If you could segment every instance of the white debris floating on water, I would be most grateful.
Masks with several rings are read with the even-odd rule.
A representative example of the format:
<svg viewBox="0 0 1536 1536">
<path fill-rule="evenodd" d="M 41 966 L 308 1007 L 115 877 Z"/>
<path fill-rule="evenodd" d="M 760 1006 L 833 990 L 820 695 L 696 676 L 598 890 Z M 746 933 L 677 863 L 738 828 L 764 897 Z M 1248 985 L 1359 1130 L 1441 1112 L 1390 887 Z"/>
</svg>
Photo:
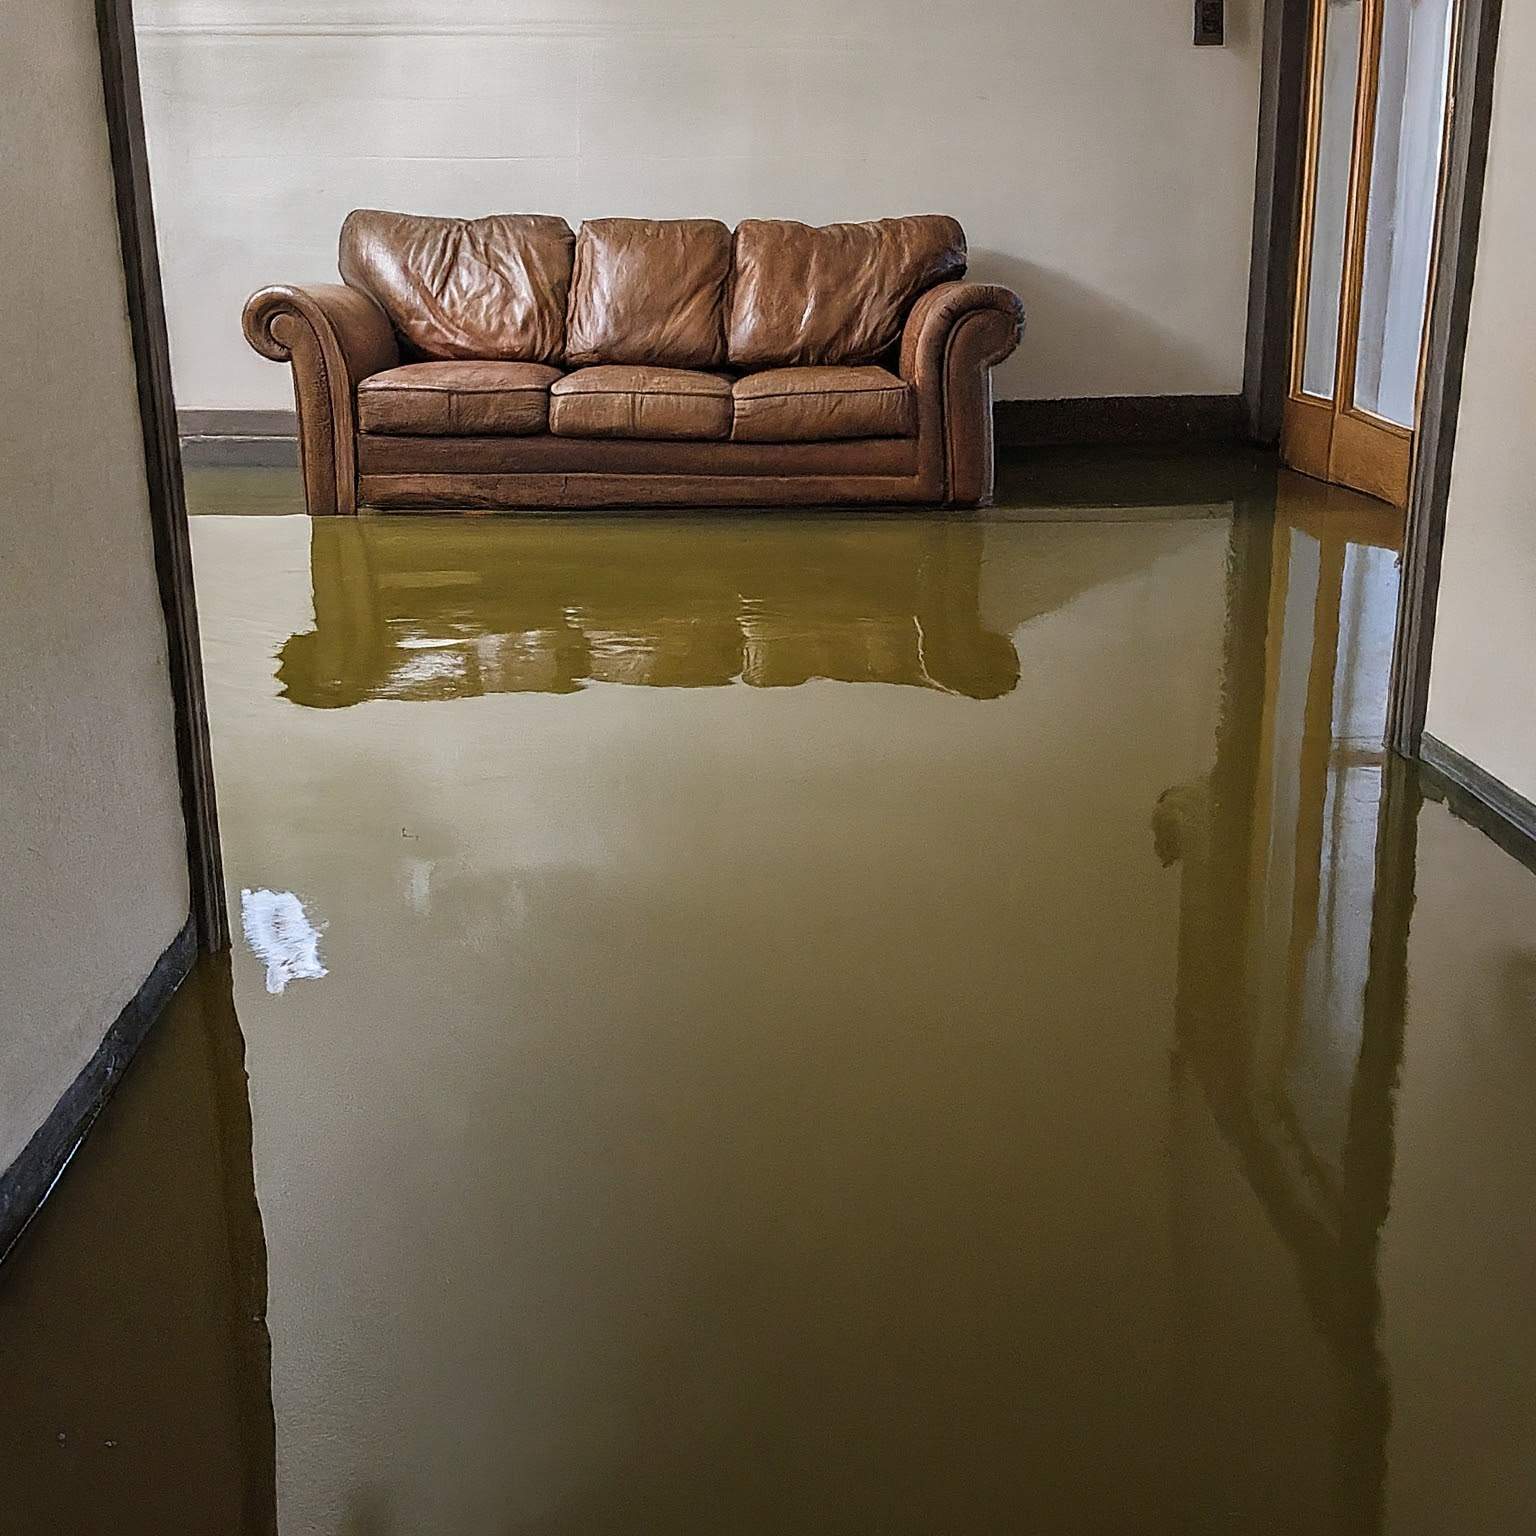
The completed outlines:
<svg viewBox="0 0 1536 1536">
<path fill-rule="evenodd" d="M 242 928 L 249 947 L 266 965 L 266 986 L 269 993 L 281 994 L 291 980 L 322 978 L 328 974 L 318 955 L 319 931 L 309 919 L 299 898 L 293 893 L 246 889 L 241 892 Z"/>
</svg>

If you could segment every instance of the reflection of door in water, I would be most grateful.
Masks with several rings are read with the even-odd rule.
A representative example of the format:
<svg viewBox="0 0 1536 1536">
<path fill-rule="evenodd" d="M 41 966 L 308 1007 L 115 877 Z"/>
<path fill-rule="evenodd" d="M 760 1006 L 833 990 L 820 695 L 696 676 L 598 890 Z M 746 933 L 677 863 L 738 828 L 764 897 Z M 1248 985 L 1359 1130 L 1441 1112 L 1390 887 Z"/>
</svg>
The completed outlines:
<svg viewBox="0 0 1536 1536">
<path fill-rule="evenodd" d="M 1433 251 L 1458 0 L 1313 0 L 1294 353 L 1282 443 L 1283 457 L 1296 469 L 1404 505 L 1407 497 Z"/>
<path fill-rule="evenodd" d="M 1395 617 L 1401 518 L 1295 476 L 1282 476 L 1273 526 L 1234 526 L 1221 710 L 1210 773 L 1167 790 L 1152 819 L 1158 853 L 1180 865 L 1176 1008 L 1170 1079 L 1170 1238 L 1185 1305 L 1173 1320 L 1170 1355 L 1191 1433 L 1186 1466 L 1174 1470 L 1188 1492 L 1181 1532 L 1302 1531 L 1348 1536 L 1385 1530 L 1392 1385 L 1381 1337 L 1380 1243 L 1393 1180 L 1395 1098 L 1402 1047 L 1418 789 L 1383 747 L 1387 661 Z"/>
</svg>

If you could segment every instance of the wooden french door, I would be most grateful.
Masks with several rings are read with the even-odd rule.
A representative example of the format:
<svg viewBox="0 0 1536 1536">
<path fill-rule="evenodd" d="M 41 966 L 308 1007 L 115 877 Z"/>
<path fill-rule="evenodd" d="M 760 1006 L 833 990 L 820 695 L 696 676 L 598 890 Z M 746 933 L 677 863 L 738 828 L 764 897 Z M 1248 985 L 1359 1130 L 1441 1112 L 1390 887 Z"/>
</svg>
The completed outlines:
<svg viewBox="0 0 1536 1536">
<path fill-rule="evenodd" d="M 1453 52 L 1457 41 L 1458 0 L 1313 0 L 1292 369 L 1282 437 L 1282 457 L 1294 468 L 1318 478 L 1349 486 L 1400 506 L 1406 505 L 1418 412 L 1425 321 L 1434 259 Z"/>
</svg>

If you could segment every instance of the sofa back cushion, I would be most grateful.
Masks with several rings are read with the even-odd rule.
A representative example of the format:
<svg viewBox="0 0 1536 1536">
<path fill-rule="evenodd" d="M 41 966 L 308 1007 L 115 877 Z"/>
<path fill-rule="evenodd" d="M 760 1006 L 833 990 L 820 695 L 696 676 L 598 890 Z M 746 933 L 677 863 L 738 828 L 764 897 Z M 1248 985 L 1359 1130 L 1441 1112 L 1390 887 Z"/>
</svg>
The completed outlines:
<svg viewBox="0 0 1536 1536">
<path fill-rule="evenodd" d="M 725 225 L 713 220 L 654 220 L 610 218 L 584 221 L 578 234 L 567 321 L 567 359 L 572 367 L 618 364 L 679 368 L 713 368 L 725 360 L 725 303 L 731 263 L 731 234 Z"/>
<path fill-rule="evenodd" d="M 735 232 L 732 293 L 727 334 L 729 363 L 742 369 L 813 365 L 862 365 L 878 361 L 897 343 L 908 311 L 919 295 L 935 284 L 965 275 L 966 241 L 958 221 L 940 214 L 814 227 L 784 220 L 745 220 Z"/>
<path fill-rule="evenodd" d="M 563 218 L 540 215 L 501 215 L 465 220 L 358 209 L 347 216 L 340 235 L 339 268 L 345 282 L 372 295 L 386 311 L 409 356 L 430 360 L 465 359 L 555 363 L 563 361 L 566 307 L 572 267 L 574 236 Z"/>
</svg>

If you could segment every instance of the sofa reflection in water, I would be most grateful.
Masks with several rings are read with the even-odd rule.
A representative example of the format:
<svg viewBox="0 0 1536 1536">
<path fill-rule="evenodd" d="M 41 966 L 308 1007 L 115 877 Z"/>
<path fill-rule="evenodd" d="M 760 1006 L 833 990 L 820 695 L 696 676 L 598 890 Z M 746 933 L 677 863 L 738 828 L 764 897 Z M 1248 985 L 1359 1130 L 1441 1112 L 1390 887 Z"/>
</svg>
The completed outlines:
<svg viewBox="0 0 1536 1536">
<path fill-rule="evenodd" d="M 1006 695 L 1017 685 L 1020 663 L 1010 638 L 982 627 L 978 602 L 985 528 L 958 523 L 700 524 L 647 521 L 584 523 L 441 522 L 314 522 L 311 534 L 315 630 L 290 637 L 280 652 L 278 675 L 285 697 L 311 708 L 343 707 L 371 699 L 434 700 L 513 692 L 573 692 L 592 682 L 663 686 L 793 686 L 814 678 L 909 685 L 983 699 Z"/>
</svg>

